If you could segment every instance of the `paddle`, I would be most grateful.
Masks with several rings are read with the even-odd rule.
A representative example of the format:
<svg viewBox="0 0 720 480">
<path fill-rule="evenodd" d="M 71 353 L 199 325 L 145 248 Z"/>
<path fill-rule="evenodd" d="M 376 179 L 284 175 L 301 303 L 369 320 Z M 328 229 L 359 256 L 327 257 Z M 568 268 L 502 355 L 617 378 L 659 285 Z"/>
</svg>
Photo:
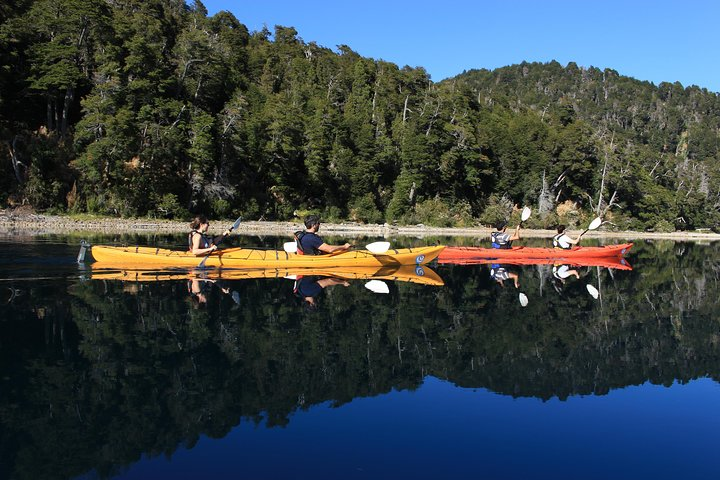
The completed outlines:
<svg viewBox="0 0 720 480">
<path fill-rule="evenodd" d="M 595 230 L 596 229 L 602 224 L 602 220 L 600 217 L 596 217 L 595 219 L 591 221 L 586 230 L 585 230 L 580 234 L 578 238 L 582 237 L 584 234 L 591 230 Z"/>
<path fill-rule="evenodd" d="M 600 292 L 592 285 L 587 283 L 586 288 L 589 293 L 594 299 L 598 299 L 600 295 Z"/>
<path fill-rule="evenodd" d="M 228 230 L 228 234 L 237 228 L 240 224 L 242 220 L 242 217 L 238 217 L 231 227 Z M 214 250 L 213 250 L 205 256 L 199 264 L 197 268 L 204 268 L 207 260 Z M 224 238 L 228 235 L 224 234 L 220 240 L 216 246 L 224 240 Z"/>
<path fill-rule="evenodd" d="M 519 295 L 519 301 L 522 307 L 525 307 L 529 304 L 527 296 L 524 293 L 520 292 Z"/>
<path fill-rule="evenodd" d="M 382 241 L 374 242 L 366 245 L 365 248 L 369 251 L 374 254 L 381 254 L 385 253 L 389 250 L 390 246 L 390 242 Z M 293 241 L 289 242 L 285 242 L 283 245 L 283 250 L 288 253 L 297 253 L 297 243 Z"/>
<path fill-rule="evenodd" d="M 380 280 L 371 280 L 365 283 L 365 287 L 372 291 L 372 292 L 377 293 L 385 294 L 389 293 L 389 289 L 388 285 L 384 282 Z"/>
<path fill-rule="evenodd" d="M 87 250 L 91 248 L 91 244 L 87 242 L 83 239 L 80 244 L 80 248 L 77 259 L 77 263 L 80 264 L 84 263 Z"/>
<path fill-rule="evenodd" d="M 522 226 L 523 222 L 527 220 L 531 215 L 531 210 L 528 206 L 524 207 L 521 213 L 521 221 L 519 225 L 520 226 Z"/>
</svg>

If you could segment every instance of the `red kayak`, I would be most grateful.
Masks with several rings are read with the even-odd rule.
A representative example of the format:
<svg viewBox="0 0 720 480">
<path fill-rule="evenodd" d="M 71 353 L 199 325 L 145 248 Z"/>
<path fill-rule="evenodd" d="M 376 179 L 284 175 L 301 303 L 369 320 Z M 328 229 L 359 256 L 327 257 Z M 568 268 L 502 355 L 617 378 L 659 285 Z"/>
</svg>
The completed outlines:
<svg viewBox="0 0 720 480">
<path fill-rule="evenodd" d="M 438 259 L 438 263 L 442 264 L 463 265 L 470 265 L 493 264 L 502 263 L 502 265 L 557 265 L 561 264 L 576 267 L 589 267 L 594 266 L 622 270 L 632 270 L 631 266 L 624 257 L 594 257 L 563 259 L 540 259 L 526 258 L 496 259 L 489 259 L 477 257 L 472 258 L 449 260 Z"/>
<path fill-rule="evenodd" d="M 483 259 L 503 261 L 515 259 L 539 259 L 555 261 L 559 263 L 571 263 L 570 260 L 574 260 L 576 264 L 582 259 L 615 258 L 621 257 L 629 251 L 633 243 L 595 247 L 574 247 L 570 249 L 562 249 L 538 247 L 513 247 L 509 249 L 499 249 L 476 247 L 446 247 L 438 257 L 438 263 L 452 263 L 465 262 L 475 259 Z"/>
</svg>

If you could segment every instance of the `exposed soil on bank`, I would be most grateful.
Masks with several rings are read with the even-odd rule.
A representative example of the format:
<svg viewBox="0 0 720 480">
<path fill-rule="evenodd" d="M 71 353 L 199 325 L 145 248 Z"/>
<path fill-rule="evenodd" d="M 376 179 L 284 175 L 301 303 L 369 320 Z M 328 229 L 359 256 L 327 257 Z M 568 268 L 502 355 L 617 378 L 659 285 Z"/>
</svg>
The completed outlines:
<svg viewBox="0 0 720 480">
<path fill-rule="evenodd" d="M 58 216 L 33 213 L 26 210 L 0 210 L 0 235 L 6 236 L 80 233 L 84 232 L 107 233 L 141 232 L 156 233 L 187 232 L 189 227 L 186 222 L 157 219 L 132 219 Z M 492 229 L 483 227 L 471 228 L 438 228 L 421 225 L 409 226 L 396 226 L 387 224 L 323 223 L 322 228 L 323 233 L 335 235 L 344 235 L 349 237 L 374 236 L 386 237 L 401 236 L 423 237 L 428 236 L 448 236 L 487 237 Z M 615 231 L 606 231 L 602 230 L 588 232 L 584 237 L 595 237 L 633 239 L 712 240 L 720 240 L 720 234 L 709 232 L 678 232 L 670 233 Z M 303 227 L 301 221 L 289 222 L 244 221 L 235 233 L 242 235 L 290 235 Z M 521 236 L 529 237 L 550 237 L 556 232 L 549 230 L 536 230 L 522 229 Z M 213 219 L 210 230 L 219 233 L 235 219 Z M 572 235 L 580 231 L 570 231 Z"/>
</svg>

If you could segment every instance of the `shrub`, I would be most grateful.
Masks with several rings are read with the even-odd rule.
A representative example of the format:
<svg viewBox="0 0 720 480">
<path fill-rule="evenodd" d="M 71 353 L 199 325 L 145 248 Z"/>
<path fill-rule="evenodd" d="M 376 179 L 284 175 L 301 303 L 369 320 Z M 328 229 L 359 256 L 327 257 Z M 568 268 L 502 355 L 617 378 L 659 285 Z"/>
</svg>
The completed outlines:
<svg viewBox="0 0 720 480">
<path fill-rule="evenodd" d="M 359 198 L 355 199 L 350 208 L 350 220 L 368 223 L 380 223 L 384 221 L 383 215 L 376 206 L 374 196 L 369 193 Z"/>
<path fill-rule="evenodd" d="M 514 204 L 509 198 L 505 196 L 491 195 L 488 201 L 488 203 L 485 209 L 482 213 L 479 220 L 484 224 L 489 225 L 494 225 L 500 221 L 508 221 L 510 218 Z"/>
</svg>

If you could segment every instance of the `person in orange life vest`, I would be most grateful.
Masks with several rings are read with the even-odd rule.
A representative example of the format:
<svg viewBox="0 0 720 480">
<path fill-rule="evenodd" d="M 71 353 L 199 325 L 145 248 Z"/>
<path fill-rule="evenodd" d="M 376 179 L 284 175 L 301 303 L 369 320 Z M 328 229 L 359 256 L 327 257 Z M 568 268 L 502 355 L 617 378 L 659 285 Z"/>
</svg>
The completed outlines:
<svg viewBox="0 0 720 480">
<path fill-rule="evenodd" d="M 578 244 L 581 238 L 582 234 L 575 238 L 571 237 L 565 233 L 566 225 L 557 225 L 557 234 L 552 238 L 553 247 L 561 249 L 570 249 L 574 245 Z"/>
<path fill-rule="evenodd" d="M 309 255 L 320 255 L 349 250 L 353 246 L 347 242 L 343 245 L 328 245 L 317 233 L 320 227 L 320 217 L 316 215 L 310 215 L 304 221 L 306 229 L 304 232 L 296 232 L 296 238 L 298 245 L 298 253 Z"/>
<path fill-rule="evenodd" d="M 227 236 L 231 233 L 230 230 L 226 230 L 222 235 L 218 235 L 214 237 L 209 237 L 207 233 L 210 223 L 205 215 L 197 215 L 190 224 L 192 230 L 188 235 L 188 245 L 189 249 L 194 255 L 199 256 L 207 255 L 218 248 L 217 245 Z"/>
</svg>

